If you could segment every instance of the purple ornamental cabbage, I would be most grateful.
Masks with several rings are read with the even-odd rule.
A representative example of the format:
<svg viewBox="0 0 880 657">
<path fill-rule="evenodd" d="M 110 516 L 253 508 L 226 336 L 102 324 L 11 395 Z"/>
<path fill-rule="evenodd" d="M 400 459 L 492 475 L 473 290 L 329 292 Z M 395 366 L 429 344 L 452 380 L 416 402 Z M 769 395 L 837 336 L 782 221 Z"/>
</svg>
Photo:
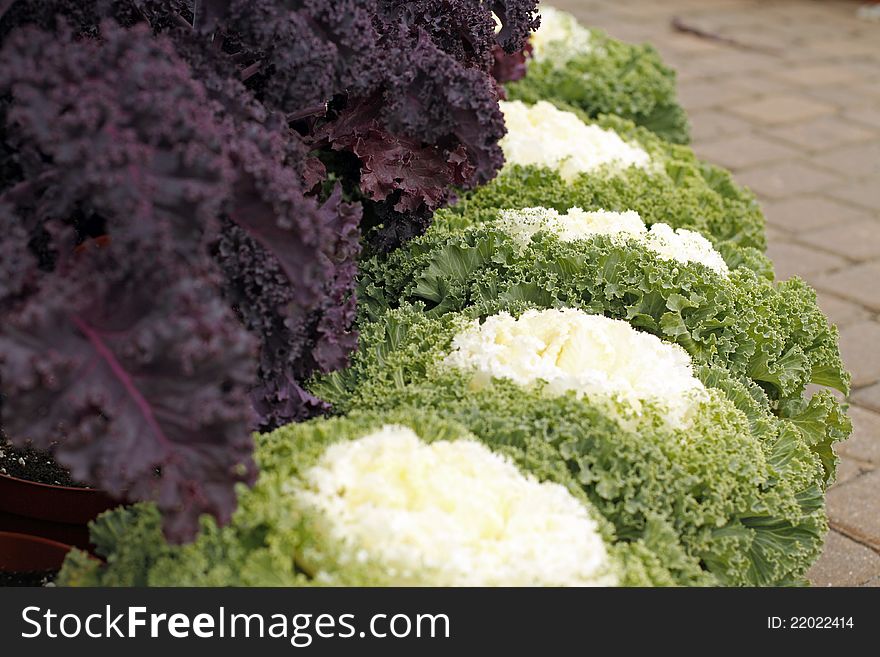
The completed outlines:
<svg viewBox="0 0 880 657">
<path fill-rule="evenodd" d="M 331 410 L 301 386 L 312 374 L 342 367 L 356 343 L 354 282 L 362 240 L 372 249 L 390 249 L 427 228 L 432 211 L 450 200 L 453 188 L 467 188 L 490 179 L 503 162 L 497 142 L 504 132 L 496 84 L 489 74 L 498 48 L 517 53 L 535 24 L 535 0 L 497 1 L 301 0 L 14 0 L 0 3 L 0 426 L 13 442 L 46 448 L 57 441 L 56 457 L 76 478 L 129 500 L 153 499 L 163 512 L 168 538 L 185 541 L 195 533 L 202 512 L 226 522 L 235 506 L 234 483 L 254 481 L 250 430 L 269 429 Z M 491 11 L 504 23 L 496 38 Z"/>
</svg>

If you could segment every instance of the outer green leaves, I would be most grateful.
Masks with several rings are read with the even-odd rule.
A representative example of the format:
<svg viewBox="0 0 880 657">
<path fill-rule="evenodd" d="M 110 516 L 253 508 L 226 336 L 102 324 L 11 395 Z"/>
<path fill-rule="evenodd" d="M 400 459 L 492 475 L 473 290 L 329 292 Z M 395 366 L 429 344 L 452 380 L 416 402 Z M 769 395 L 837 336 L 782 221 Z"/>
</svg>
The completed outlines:
<svg viewBox="0 0 880 657">
<path fill-rule="evenodd" d="M 657 52 L 652 46 L 627 44 L 612 38 L 600 30 L 591 29 L 590 51 L 573 54 L 563 65 L 553 61 L 528 61 L 526 78 L 505 85 L 510 99 L 531 102 L 542 100 L 557 100 L 577 107 L 591 117 L 603 114 L 615 114 L 631 120 L 671 142 L 684 144 L 689 142 L 688 118 L 676 99 L 675 73 L 663 64 Z"/>
<path fill-rule="evenodd" d="M 838 335 L 816 305 L 814 292 L 797 278 L 777 285 L 744 267 L 733 269 L 728 279 L 697 263 L 686 265 L 662 259 L 635 242 L 599 236 L 570 243 L 540 232 L 523 246 L 488 219 L 494 213 L 485 212 L 485 222 L 464 231 L 448 231 L 438 226 L 397 253 L 363 262 L 360 290 L 363 317 L 374 318 L 397 305 L 420 302 L 431 317 L 472 307 L 482 316 L 513 302 L 527 302 L 538 307 L 575 307 L 627 321 L 642 329 L 683 346 L 696 361 L 724 368 L 736 376 L 760 385 L 770 402 L 800 399 L 808 382 L 847 391 L 849 378 L 842 365 L 837 344 Z"/>
<path fill-rule="evenodd" d="M 384 585 L 383 570 L 370 563 L 348 563 L 342 568 L 336 560 L 337 546 L 326 544 L 313 531 L 312 520 L 295 501 L 295 491 L 304 472 L 319 459 L 328 446 L 341 441 L 357 439 L 391 423 L 411 428 L 426 442 L 473 438 L 463 426 L 415 409 L 385 413 L 357 413 L 345 418 L 313 421 L 287 427 L 257 437 L 257 453 L 262 472 L 254 489 L 239 488 L 240 505 L 230 525 L 219 529 L 211 518 L 204 517 L 202 532 L 194 544 L 171 547 L 162 536 L 160 515 L 153 505 L 141 505 L 109 511 L 92 524 L 91 535 L 104 564 L 75 551 L 68 557 L 58 583 L 75 586 L 303 586 L 328 584 Z M 677 581 L 663 562 L 681 563 L 690 568 L 693 577 L 701 578 L 700 571 L 674 542 L 653 536 L 650 541 L 616 541 L 612 526 L 596 513 L 580 485 L 548 445 L 527 451 L 517 446 L 497 444 L 492 448 L 510 457 L 521 470 L 532 472 L 541 481 L 553 481 L 566 487 L 578 500 L 590 507 L 621 585 L 670 585 Z M 321 566 L 322 576 L 314 577 L 316 564 Z"/>
</svg>

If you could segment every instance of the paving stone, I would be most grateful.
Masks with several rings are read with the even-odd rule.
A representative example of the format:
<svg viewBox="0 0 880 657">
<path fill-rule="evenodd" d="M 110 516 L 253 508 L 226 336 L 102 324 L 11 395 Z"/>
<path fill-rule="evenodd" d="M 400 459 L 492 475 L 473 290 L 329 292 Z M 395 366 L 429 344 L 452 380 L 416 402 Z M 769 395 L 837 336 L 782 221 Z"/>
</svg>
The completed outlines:
<svg viewBox="0 0 880 657">
<path fill-rule="evenodd" d="M 703 71 L 692 71 L 680 63 L 675 68 L 677 85 L 678 85 L 693 81 L 705 81 L 707 77 Z"/>
<path fill-rule="evenodd" d="M 777 20 L 786 27 L 794 30 L 813 41 L 839 39 L 843 37 L 855 38 L 867 24 L 856 17 L 857 4 L 852 2 L 812 2 L 799 0 L 793 3 L 789 2 L 780 3 L 772 8 L 777 15 Z M 809 8 L 816 8 L 815 12 L 810 12 Z"/>
<path fill-rule="evenodd" d="M 627 43 L 634 44 L 639 44 L 651 42 L 656 32 L 656 27 L 652 25 L 644 25 L 640 26 L 627 23 L 618 23 L 616 24 L 609 24 L 607 31 L 614 37 Z"/>
<path fill-rule="evenodd" d="M 876 508 L 880 499 L 880 469 L 860 476 L 842 486 L 832 488 L 828 491 L 826 507 L 830 522 L 833 528 L 849 537 L 874 549 L 880 549 L 880 514 Z"/>
<path fill-rule="evenodd" d="M 814 586 L 855 586 L 870 581 L 880 575 L 880 557 L 870 549 L 842 535 L 832 531 L 826 535 L 824 550 L 821 556 L 808 572 L 808 577 Z"/>
<path fill-rule="evenodd" d="M 586 12 L 597 8 L 601 9 L 608 4 L 602 0 L 557 0 L 553 4 L 554 7 L 573 13 L 577 14 L 582 11 Z M 585 13 L 581 15 L 584 20 L 589 16 Z M 601 23 L 596 23 L 596 25 L 601 25 Z"/>
<path fill-rule="evenodd" d="M 846 110 L 850 108 L 866 106 L 876 102 L 876 96 L 867 88 L 861 85 L 855 86 L 826 86 L 806 87 L 800 92 L 809 98 L 834 105 L 839 110 Z"/>
<path fill-rule="evenodd" d="M 736 10 L 741 8 L 745 4 L 750 4 L 750 0 L 713 0 L 712 6 L 715 10 L 724 12 L 732 9 Z M 672 0 L 676 6 L 686 7 L 692 10 L 703 11 L 706 6 L 705 0 Z M 645 0 L 632 0 L 642 2 Z"/>
<path fill-rule="evenodd" d="M 768 70 L 778 66 L 779 62 L 777 58 L 764 54 L 749 52 L 741 50 L 725 49 L 716 54 L 708 53 L 704 56 L 693 58 L 684 63 L 680 70 L 704 77 L 719 77 L 734 74 L 757 73 L 763 70 Z"/>
<path fill-rule="evenodd" d="M 880 383 L 868 386 L 859 389 L 853 392 L 850 397 L 853 402 L 872 410 L 880 412 Z"/>
<path fill-rule="evenodd" d="M 698 156 L 709 161 L 734 170 L 740 170 L 748 167 L 792 157 L 798 153 L 795 149 L 774 142 L 758 136 L 748 134 L 725 138 L 712 142 L 701 142 L 693 146 Z"/>
<path fill-rule="evenodd" d="M 790 92 L 795 89 L 791 84 L 779 79 L 762 74 L 749 73 L 740 75 L 734 72 L 721 78 L 716 78 L 715 83 L 720 86 L 732 85 L 741 91 L 747 92 L 754 97 L 761 97 L 777 95 Z M 775 66 L 769 70 L 773 70 Z"/>
<path fill-rule="evenodd" d="M 825 53 L 820 52 L 813 48 L 813 44 L 808 42 L 805 44 L 803 40 L 788 41 L 784 44 L 791 47 L 783 47 L 782 52 L 778 53 L 780 58 L 784 61 L 784 65 L 788 66 L 793 64 L 798 65 L 826 63 L 837 61 L 837 58 L 831 57 Z M 821 87 L 824 89 L 829 89 L 834 87 Z"/>
<path fill-rule="evenodd" d="M 653 45 L 658 48 L 663 55 L 668 59 L 670 55 L 683 55 L 692 56 L 696 54 L 702 54 L 721 51 L 724 46 L 708 40 L 692 35 L 672 32 L 659 37 L 655 37 L 652 41 Z"/>
<path fill-rule="evenodd" d="M 817 291 L 817 302 L 820 308 L 825 314 L 831 322 L 841 328 L 848 325 L 868 318 L 869 314 L 865 309 L 858 305 L 825 292 Z"/>
<path fill-rule="evenodd" d="M 791 22 L 783 25 L 777 18 L 765 18 L 763 24 L 759 24 L 747 29 L 753 33 L 751 39 L 745 32 L 745 28 L 737 31 L 736 38 L 747 39 L 749 43 L 768 50 L 781 60 L 778 68 L 809 65 L 811 63 L 824 62 L 823 58 L 806 58 L 802 60 L 792 58 L 792 50 L 800 51 L 805 41 L 812 40 L 812 33 L 815 27 L 808 24 Z"/>
<path fill-rule="evenodd" d="M 837 452 L 850 458 L 880 466 L 880 414 L 851 404 L 848 412 L 853 425 L 853 432 L 850 438 L 837 446 Z"/>
<path fill-rule="evenodd" d="M 843 119 L 866 125 L 871 127 L 880 129 L 880 109 L 875 106 L 865 106 L 863 107 L 856 107 L 848 109 L 843 113 Z"/>
<path fill-rule="evenodd" d="M 766 202 L 762 204 L 765 215 L 770 224 L 793 232 L 797 234 L 830 226 L 839 226 L 855 222 L 869 220 L 872 215 L 864 210 L 854 208 L 838 201 L 816 196 L 799 196 L 785 200 L 772 202 Z"/>
<path fill-rule="evenodd" d="M 839 187 L 836 187 L 828 192 L 834 197 L 845 201 L 854 203 L 873 211 L 880 209 L 880 185 L 877 180 L 867 180 Z M 854 173 L 858 175 L 859 171 Z"/>
<path fill-rule="evenodd" d="M 865 77 L 865 81 L 858 85 L 856 85 L 852 88 L 864 87 L 865 91 L 872 91 L 872 87 L 880 77 L 880 72 L 878 72 L 878 65 L 880 65 L 880 52 L 876 52 L 873 57 L 862 57 L 854 58 L 846 63 L 849 69 L 861 74 Z M 873 88 L 873 94 L 876 96 L 880 94 L 876 88 Z"/>
<path fill-rule="evenodd" d="M 878 49 L 875 42 L 864 40 L 846 39 L 837 38 L 828 40 L 820 40 L 809 43 L 806 47 L 811 51 L 833 60 L 854 57 L 877 55 Z"/>
<path fill-rule="evenodd" d="M 739 38 L 740 35 L 753 31 L 762 31 L 761 22 L 758 16 L 760 5 L 755 6 L 755 13 L 750 13 L 739 11 L 739 6 L 732 11 L 719 11 L 712 2 L 714 11 L 690 14 L 683 17 L 684 22 L 688 25 L 706 32 L 722 35 L 722 36 Z M 705 4 L 701 9 L 706 9 Z"/>
<path fill-rule="evenodd" d="M 838 177 L 815 167 L 795 161 L 785 161 L 749 169 L 736 176 L 737 180 L 749 187 L 759 195 L 771 198 L 784 198 L 807 193 L 815 192 L 841 182 Z"/>
<path fill-rule="evenodd" d="M 781 67 L 777 70 L 773 70 L 768 73 L 772 76 L 777 77 L 793 84 L 805 86 L 835 86 L 850 85 L 863 80 L 862 76 L 851 68 L 841 64 L 812 64 L 804 66 Z"/>
<path fill-rule="evenodd" d="M 871 384 L 880 379 L 880 324 L 873 321 L 861 321 L 843 328 L 840 333 L 841 337 L 841 351 L 844 363 L 852 374 L 852 386 L 861 386 Z"/>
<path fill-rule="evenodd" d="M 873 138 L 880 139 L 880 133 L 865 127 L 843 121 L 837 115 L 794 124 L 774 127 L 768 134 L 805 150 L 824 152 L 828 149 Z"/>
<path fill-rule="evenodd" d="M 687 16 L 688 24 L 692 23 L 699 28 L 707 31 L 722 32 L 727 34 L 741 28 L 749 28 L 761 22 L 761 16 L 765 8 L 761 3 L 755 2 L 746 3 L 741 0 L 737 2 L 731 2 L 728 7 L 722 8 L 713 0 L 711 12 L 705 12 L 706 4 L 705 0 L 701 6 L 692 8 L 699 11 L 695 14 Z M 744 11 L 746 4 L 750 6 L 749 10 Z"/>
<path fill-rule="evenodd" d="M 880 138 L 864 143 L 847 146 L 823 152 L 811 158 L 811 162 L 817 166 L 841 172 L 849 172 L 859 177 L 871 177 L 880 175 Z"/>
<path fill-rule="evenodd" d="M 705 111 L 689 113 L 689 118 L 691 125 L 691 135 L 694 143 L 696 144 L 702 141 L 711 141 L 727 135 L 746 133 L 752 129 L 751 124 L 743 119 L 730 115 L 718 110 Z"/>
<path fill-rule="evenodd" d="M 873 465 L 849 458 L 845 457 L 840 457 L 837 468 L 836 477 L 832 487 L 843 485 L 860 476 L 875 469 Z"/>
<path fill-rule="evenodd" d="M 767 239 L 768 244 L 782 244 L 791 242 L 791 235 L 786 231 L 779 229 L 772 225 L 765 223 L 764 231 Z"/>
<path fill-rule="evenodd" d="M 731 106 L 727 110 L 737 115 L 760 124 L 773 125 L 798 122 L 834 113 L 835 109 L 832 105 L 807 99 L 801 95 L 789 94 L 780 94 Z"/>
<path fill-rule="evenodd" d="M 583 7 L 579 2 L 575 6 L 563 7 L 557 2 L 554 6 L 569 12 L 576 16 L 582 23 L 595 27 L 600 27 L 607 32 L 611 33 L 615 29 L 625 24 L 621 19 L 608 10 L 608 8 L 601 5 L 592 8 L 588 7 Z"/>
<path fill-rule="evenodd" d="M 734 83 L 716 79 L 694 79 L 679 84 L 677 90 L 678 98 L 684 108 L 689 112 L 716 107 L 722 107 L 728 105 L 732 102 L 752 97 L 754 93 L 750 89 L 738 86 Z"/>
<path fill-rule="evenodd" d="M 767 252 L 768 256 L 773 260 L 778 280 L 786 280 L 795 275 L 808 279 L 827 271 L 838 268 L 846 264 L 844 260 L 834 255 L 818 251 L 814 249 L 787 242 L 771 242 Z"/>
<path fill-rule="evenodd" d="M 661 17 L 670 16 L 673 11 L 669 4 L 659 3 L 647 3 L 641 2 L 632 4 L 622 3 L 616 3 L 614 10 L 617 15 L 638 21 L 645 20 L 650 21 L 654 21 Z"/>
<path fill-rule="evenodd" d="M 831 273 L 825 274 L 811 281 L 815 286 L 833 293 L 841 297 L 855 301 L 874 311 L 880 311 L 880 262 L 866 262 Z"/>
<path fill-rule="evenodd" d="M 851 87 L 848 89 L 854 94 L 860 95 L 875 101 L 874 105 L 876 108 L 876 101 L 880 100 L 880 58 L 869 64 L 877 77 L 865 84 Z"/>
<path fill-rule="evenodd" d="M 799 233 L 797 237 L 799 241 L 850 259 L 859 260 L 865 260 L 880 257 L 880 222 L 874 219 L 855 223 L 851 223 L 841 226 L 834 226 L 813 231 Z"/>
</svg>

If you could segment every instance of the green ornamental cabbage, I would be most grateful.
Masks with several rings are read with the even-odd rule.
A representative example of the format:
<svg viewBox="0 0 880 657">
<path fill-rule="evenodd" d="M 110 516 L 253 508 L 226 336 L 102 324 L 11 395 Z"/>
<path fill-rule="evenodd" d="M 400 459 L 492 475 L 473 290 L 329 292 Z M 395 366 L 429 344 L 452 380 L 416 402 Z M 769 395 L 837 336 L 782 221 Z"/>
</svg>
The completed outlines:
<svg viewBox="0 0 880 657">
<path fill-rule="evenodd" d="M 505 85 L 509 99 L 533 103 L 539 100 L 556 100 L 575 106 L 591 117 L 603 114 L 615 114 L 631 120 L 671 142 L 685 144 L 689 142 L 689 129 L 686 114 L 676 99 L 676 76 L 673 70 L 665 66 L 656 50 L 649 44 L 635 45 L 622 42 L 597 29 L 589 29 L 579 25 L 573 16 L 550 7 L 541 7 L 541 27 L 531 38 L 532 56 L 528 59 L 526 76 L 522 79 Z"/>
<path fill-rule="evenodd" d="M 559 104 L 539 103 L 532 107 L 529 116 L 523 117 L 522 104 L 502 103 L 509 131 L 501 143 L 508 161 L 497 177 L 487 184 L 463 195 L 455 206 L 435 212 L 435 223 L 452 227 L 461 227 L 479 222 L 487 210 L 541 206 L 564 211 L 575 206 L 588 210 L 637 211 L 648 226 L 662 221 L 676 228 L 687 228 L 700 232 L 723 250 L 729 245 L 765 250 L 764 217 L 752 193 L 737 185 L 726 170 L 699 161 L 689 147 L 666 143 L 647 130 L 619 117 L 605 115 L 591 121 L 572 108 Z M 518 157 L 520 153 L 543 152 L 548 142 L 561 143 L 568 141 L 585 152 L 593 151 L 592 145 L 574 142 L 579 135 L 559 135 L 560 124 L 570 128 L 572 112 L 585 123 L 617 134 L 625 143 L 643 150 L 650 158 L 650 166 L 622 166 L 613 163 L 574 175 L 562 175 L 559 168 Z"/>
<path fill-rule="evenodd" d="M 380 319 L 387 310 L 415 303 L 430 318 L 467 309 L 481 318 L 516 303 L 542 308 L 573 307 L 627 321 L 642 330 L 682 346 L 697 364 L 726 370 L 766 412 L 785 417 L 799 424 L 825 463 L 829 479 L 833 475 L 835 460 L 830 443 L 846 438 L 851 428 L 837 400 L 826 390 L 804 399 L 808 383 L 848 393 L 849 377 L 840 358 L 837 327 L 831 326 L 817 305 L 814 291 L 797 277 L 777 284 L 757 274 L 748 266 L 733 267 L 726 276 L 696 261 L 686 264 L 662 257 L 636 238 L 597 234 L 568 242 L 548 230 L 537 230 L 524 241 L 512 233 L 494 210 L 495 221 L 488 220 L 464 230 L 450 230 L 438 225 L 389 256 L 374 257 L 362 263 L 359 287 L 362 323 Z"/>
<path fill-rule="evenodd" d="M 794 419 L 773 416 L 756 391 L 720 367 L 705 365 L 693 367 L 704 391 L 685 425 L 670 422 L 663 403 L 647 398 L 635 412 L 620 394 L 560 392 L 549 383 L 518 384 L 509 378 L 481 377 L 450 364 L 456 343 L 481 315 L 477 308 L 430 317 L 422 306 L 404 306 L 362 326 L 361 347 L 349 369 L 318 379 L 311 388 L 332 402 L 340 413 L 351 409 L 430 408 L 461 423 L 487 444 L 521 449 L 528 467 L 539 474 L 555 470 L 562 461 L 603 516 L 614 525 L 619 539 L 645 545 L 660 558 L 679 584 L 782 585 L 803 583 L 803 574 L 819 553 L 825 528 L 823 501 L 831 451 L 826 438 L 817 446 L 815 437 L 826 433 L 810 425 L 811 419 L 822 425 L 825 400 Z M 653 370 L 647 361 L 643 371 L 628 375 L 647 377 L 662 389 L 666 373 Z M 506 309 L 518 316 L 529 304 L 514 301 Z M 488 342 L 484 353 L 493 354 L 498 342 Z"/>
<path fill-rule="evenodd" d="M 206 515 L 197 541 L 185 546 L 168 545 L 161 533 L 161 518 L 154 505 L 144 504 L 106 512 L 91 527 L 92 539 L 105 564 L 76 551 L 69 555 L 58 581 L 63 586 L 301 586 L 324 585 L 671 585 L 676 580 L 645 541 L 616 541 L 612 526 L 599 515 L 562 463 L 545 458 L 534 468 L 536 456 L 514 446 L 499 446 L 494 452 L 475 440 L 462 426 L 423 412 L 370 413 L 294 424 L 256 438 L 261 475 L 254 489 L 239 488 L 239 508 L 228 526 L 220 528 Z M 687 558 L 672 545 L 664 547 L 680 562 Z"/>
</svg>

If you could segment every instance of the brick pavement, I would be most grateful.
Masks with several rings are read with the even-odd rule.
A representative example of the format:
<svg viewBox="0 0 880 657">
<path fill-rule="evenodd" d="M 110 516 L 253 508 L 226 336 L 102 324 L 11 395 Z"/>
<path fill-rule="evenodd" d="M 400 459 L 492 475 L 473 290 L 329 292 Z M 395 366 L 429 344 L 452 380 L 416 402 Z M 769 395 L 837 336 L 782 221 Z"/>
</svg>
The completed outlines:
<svg viewBox="0 0 880 657">
<path fill-rule="evenodd" d="M 614 37 L 633 42 L 650 41 L 678 73 L 680 99 L 691 117 L 695 150 L 700 156 L 734 170 L 737 179 L 758 193 L 768 219 L 769 253 L 782 279 L 797 273 L 817 288 L 821 307 L 840 328 L 844 358 L 854 375 L 851 413 L 855 427 L 853 437 L 839 448 L 841 460 L 837 481 L 827 497 L 831 530 L 822 557 L 809 574 L 814 585 L 880 586 L 880 290 L 880 24 L 856 19 L 857 2 L 836 0 L 549 0 L 549 4 L 573 12 L 586 24 L 606 29 Z M 672 30 L 673 15 L 695 28 L 737 40 L 741 48 Z"/>
</svg>

